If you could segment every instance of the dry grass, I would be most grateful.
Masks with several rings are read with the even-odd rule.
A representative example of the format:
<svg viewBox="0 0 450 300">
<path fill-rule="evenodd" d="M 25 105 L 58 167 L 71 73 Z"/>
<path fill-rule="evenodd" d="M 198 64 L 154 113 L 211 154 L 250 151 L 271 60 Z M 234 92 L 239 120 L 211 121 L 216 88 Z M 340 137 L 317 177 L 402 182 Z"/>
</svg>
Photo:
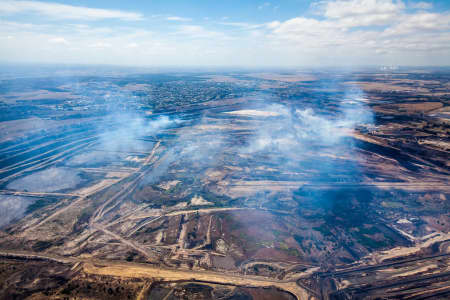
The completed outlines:
<svg viewBox="0 0 450 300">
<path fill-rule="evenodd" d="M 403 110 L 405 110 L 409 112 L 424 112 L 433 110 L 438 109 L 443 107 L 443 104 L 439 102 L 424 102 L 422 103 L 407 103 L 395 105 L 397 107 Z"/>
<path fill-rule="evenodd" d="M 422 94 L 431 92 L 429 90 L 429 89 L 415 85 L 402 85 L 389 83 L 377 82 L 346 82 L 346 84 L 356 85 L 358 86 L 365 91 L 370 91 L 393 92 L 409 92 L 422 93 Z"/>
</svg>

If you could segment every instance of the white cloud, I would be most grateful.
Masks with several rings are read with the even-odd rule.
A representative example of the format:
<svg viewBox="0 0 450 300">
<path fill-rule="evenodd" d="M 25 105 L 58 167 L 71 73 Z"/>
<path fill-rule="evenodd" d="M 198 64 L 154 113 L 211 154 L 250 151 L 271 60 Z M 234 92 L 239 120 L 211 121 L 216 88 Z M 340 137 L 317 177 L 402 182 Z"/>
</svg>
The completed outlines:
<svg viewBox="0 0 450 300">
<path fill-rule="evenodd" d="M 433 8 L 433 4 L 428 2 L 417 2 L 419 3 L 415 3 L 411 5 L 411 7 L 417 9 L 428 10 Z"/>
<path fill-rule="evenodd" d="M 189 18 L 185 18 L 176 16 L 170 16 L 165 19 L 168 21 L 172 21 L 187 22 L 191 21 L 193 20 Z"/>
<path fill-rule="evenodd" d="M 266 23 L 266 27 L 270 29 L 273 29 L 279 27 L 281 23 L 278 21 L 271 21 L 273 22 Z"/>
<path fill-rule="evenodd" d="M 128 44 L 127 43 L 126 48 L 138 48 L 139 46 L 137 43 L 133 42 Z"/>
<path fill-rule="evenodd" d="M 183 26 L 179 26 L 179 30 L 175 33 L 178 35 L 181 35 L 188 38 L 200 39 L 205 38 L 224 38 L 225 36 L 224 34 L 219 32 L 208 30 L 201 26 L 195 25 L 181 25 Z"/>
<path fill-rule="evenodd" d="M 402 1 L 382 0 L 337 0 L 339 1 L 326 2 L 322 9 L 323 11 L 323 15 L 329 19 L 335 20 L 339 21 L 339 26 L 349 27 L 383 25 L 388 24 L 396 19 L 401 12 L 406 8 Z"/>
<path fill-rule="evenodd" d="M 388 14 L 397 13 L 406 7 L 405 6 L 402 1 L 382 0 L 340 0 L 336 1 L 332 1 L 326 3 L 324 15 L 329 18 L 342 18 L 355 16 L 368 15 Z"/>
<path fill-rule="evenodd" d="M 101 42 L 96 42 L 92 44 L 89 45 L 89 47 L 94 48 L 109 48 L 113 46 L 109 43 L 100 41 Z"/>
<path fill-rule="evenodd" d="M 35 61 L 37 57 L 41 62 L 96 63 L 146 65 L 214 65 L 293 66 L 301 64 L 314 65 L 383 64 L 450 64 L 450 14 L 446 12 L 435 12 L 406 8 L 403 2 L 392 0 L 339 0 L 320 2 L 320 15 L 300 16 L 286 20 L 274 20 L 264 23 L 256 24 L 249 20 L 214 20 L 185 23 L 177 23 L 172 26 L 164 26 L 168 20 L 181 22 L 181 18 L 173 15 L 156 15 L 149 17 L 148 21 L 155 25 L 150 33 L 145 26 L 126 26 L 121 23 L 108 26 L 95 23 L 75 24 L 80 22 L 43 22 L 33 23 L 31 17 L 28 23 L 13 22 L 14 18 L 0 18 L 0 31 L 0 60 Z M 0 0 L 0 13 L 6 11 L 3 4 Z M 15 38 L 6 40 L 7 35 Z"/>
<path fill-rule="evenodd" d="M 237 27 L 243 27 L 245 28 L 251 25 L 249 23 L 241 22 L 220 22 L 217 24 L 223 25 Z"/>
<path fill-rule="evenodd" d="M 65 38 L 61 37 L 57 37 L 49 39 L 50 44 L 51 43 L 58 44 L 68 45 L 69 44 L 67 40 Z"/>
<path fill-rule="evenodd" d="M 327 56 L 333 57 L 343 63 L 351 61 L 355 62 L 366 59 L 370 63 L 396 57 L 398 63 L 405 62 L 417 64 L 417 57 L 430 57 L 427 62 L 431 61 L 438 62 L 437 56 L 444 60 L 447 65 L 450 61 L 450 14 L 444 13 L 407 12 L 402 1 L 380 0 L 351 0 L 349 1 L 321 2 L 321 18 L 313 18 L 299 17 L 290 19 L 283 22 L 274 21 L 265 25 L 269 31 L 268 38 L 274 48 L 300 56 L 311 57 L 316 57 L 325 61 Z M 382 28 L 362 26 L 382 25 Z"/>
<path fill-rule="evenodd" d="M 270 28 L 274 28 L 273 33 L 286 37 L 303 36 L 321 36 L 330 32 L 335 32 L 339 30 L 336 24 L 328 21 L 322 21 L 310 18 L 298 17 L 286 21 L 282 23 L 274 23 L 270 24 Z"/>
<path fill-rule="evenodd" d="M 14 38 L 14 36 L 10 35 L 0 35 L 0 40 L 4 39 L 9 40 L 15 39 Z"/>
<path fill-rule="evenodd" d="M 422 32 L 446 32 L 446 34 L 449 34 L 450 26 L 450 14 L 426 13 L 417 13 L 419 14 L 408 15 L 401 18 L 399 22 L 384 31 L 384 35 L 388 35 L 392 36 L 399 35 L 407 35 L 407 34 L 412 36 Z"/>
<path fill-rule="evenodd" d="M 252 24 L 244 22 L 219 22 L 218 24 L 226 26 L 236 27 L 239 28 L 249 30 L 260 28 L 264 26 L 264 24 Z"/>
<path fill-rule="evenodd" d="M 132 12 L 126 12 L 118 10 L 101 9 L 55 3 L 51 3 L 35 1 L 13 1 L 7 0 L 0 2 L 0 14 L 32 13 L 43 15 L 56 19 L 94 20 L 109 19 L 119 19 L 127 21 L 136 21 L 144 19 L 141 14 Z"/>
</svg>

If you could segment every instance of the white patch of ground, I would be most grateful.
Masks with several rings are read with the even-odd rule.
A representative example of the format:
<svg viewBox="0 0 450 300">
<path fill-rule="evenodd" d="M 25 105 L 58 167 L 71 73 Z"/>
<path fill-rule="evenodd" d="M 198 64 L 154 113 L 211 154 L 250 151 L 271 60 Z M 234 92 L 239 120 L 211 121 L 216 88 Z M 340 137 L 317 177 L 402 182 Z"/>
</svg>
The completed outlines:
<svg viewBox="0 0 450 300">
<path fill-rule="evenodd" d="M 181 202 L 171 207 L 173 209 L 177 209 L 186 208 L 188 204 L 187 202 Z"/>
<path fill-rule="evenodd" d="M 205 172 L 205 176 L 209 179 L 207 180 L 217 181 L 223 179 L 225 177 L 226 173 L 222 171 L 214 170 L 207 170 L 209 171 Z"/>
<path fill-rule="evenodd" d="M 206 200 L 201 196 L 195 195 L 195 196 L 191 198 L 190 203 L 191 207 L 192 206 L 198 205 L 196 206 L 205 205 L 212 205 L 213 203 Z"/>
<path fill-rule="evenodd" d="M 386 260 L 391 260 L 391 259 L 413 255 L 437 242 L 446 241 L 450 240 L 450 233 L 444 233 L 440 232 L 435 235 L 433 235 L 422 243 L 419 243 L 412 247 L 396 247 L 389 250 L 382 251 L 373 253 L 366 257 L 373 262 L 380 263 Z"/>
<path fill-rule="evenodd" d="M 399 224 L 411 224 L 411 221 L 410 221 L 406 219 L 400 219 L 396 222 Z"/>
<path fill-rule="evenodd" d="M 339 289 L 343 289 L 351 285 L 351 282 L 347 280 L 344 279 L 338 282 L 338 287 Z"/>
<path fill-rule="evenodd" d="M 177 184 L 181 182 L 182 181 L 176 180 L 172 180 L 174 181 L 169 181 L 160 183 L 158 186 L 158 187 L 162 189 L 167 190 L 171 189 L 171 188 L 176 186 Z"/>
<path fill-rule="evenodd" d="M 84 188 L 77 191 L 78 194 L 83 195 L 88 195 L 100 190 L 117 182 L 120 179 L 105 179 L 95 184 Z"/>
<path fill-rule="evenodd" d="M 424 266 L 414 270 L 411 270 L 411 271 L 399 274 L 397 274 L 391 277 L 405 277 L 415 275 L 419 275 L 417 274 L 428 272 L 431 270 L 435 269 L 439 270 L 437 265 L 436 264 L 432 264 L 430 265 Z"/>
<path fill-rule="evenodd" d="M 140 163 L 146 160 L 144 159 L 146 158 L 143 158 L 136 156 L 129 156 L 124 160 L 129 161 Z"/>
<path fill-rule="evenodd" d="M 228 247 L 225 241 L 221 239 L 218 239 L 216 242 L 216 251 L 220 253 L 225 253 L 223 254 L 227 253 L 228 249 Z"/>
<path fill-rule="evenodd" d="M 164 236 L 164 235 L 163 231 L 158 231 L 157 235 L 155 237 L 155 244 L 159 244 L 161 243 Z"/>
<path fill-rule="evenodd" d="M 406 237 L 408 239 L 414 242 L 417 239 L 414 236 L 398 228 L 394 225 L 391 227 L 394 229 L 402 235 Z"/>
<path fill-rule="evenodd" d="M 126 176 L 128 176 L 131 174 L 128 172 L 121 172 L 114 171 L 106 173 L 105 177 L 108 178 L 122 178 Z"/>
</svg>

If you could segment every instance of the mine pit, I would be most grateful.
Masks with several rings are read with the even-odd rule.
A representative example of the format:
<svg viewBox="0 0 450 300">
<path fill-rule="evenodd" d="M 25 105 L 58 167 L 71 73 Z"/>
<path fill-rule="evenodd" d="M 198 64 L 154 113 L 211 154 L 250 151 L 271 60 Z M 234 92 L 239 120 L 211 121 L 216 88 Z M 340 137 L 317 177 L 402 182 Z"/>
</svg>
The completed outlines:
<svg viewBox="0 0 450 300">
<path fill-rule="evenodd" d="M 60 91 L 54 94 L 37 79 L 31 79 L 39 88 L 27 94 L 0 91 L 0 101 L 6 98 L 9 110 L 1 113 L 6 119 L 23 112 L 24 119 L 3 121 L 0 129 L 9 131 L 0 146 L 0 263 L 1 295 L 25 292 L 32 297 L 175 299 L 334 299 L 432 296 L 447 295 L 450 242 L 449 199 L 448 122 L 443 121 L 449 106 L 446 91 L 448 76 L 443 73 L 392 73 L 387 77 L 375 70 L 344 74 L 325 73 L 280 73 L 166 74 L 147 74 L 78 78 L 76 83 L 67 78 L 59 78 L 66 84 L 45 83 Z M 61 107 L 53 110 L 56 95 L 71 98 Z M 31 132 L 28 122 L 47 125 L 46 130 Z M 28 267 L 37 272 L 26 276 Z M 21 79 L 14 79 L 15 86 L 19 88 Z"/>
</svg>

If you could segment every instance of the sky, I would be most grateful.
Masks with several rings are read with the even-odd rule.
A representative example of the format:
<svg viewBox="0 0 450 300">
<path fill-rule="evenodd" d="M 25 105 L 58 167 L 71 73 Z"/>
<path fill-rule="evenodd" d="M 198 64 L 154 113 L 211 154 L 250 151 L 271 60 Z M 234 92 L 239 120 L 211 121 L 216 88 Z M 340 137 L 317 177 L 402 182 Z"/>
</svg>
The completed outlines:
<svg viewBox="0 0 450 300">
<path fill-rule="evenodd" d="M 325 0 L 315 1 L 293 0 L 276 1 L 236 0 L 148 0 L 142 1 L 96 0 L 22 1 L 0 0 L 0 63 L 98 64 L 140 66 L 211 67 L 218 66 L 237 67 L 364 66 L 382 65 L 393 66 L 450 66 L 450 0 L 430 1 L 396 0 Z"/>
</svg>

